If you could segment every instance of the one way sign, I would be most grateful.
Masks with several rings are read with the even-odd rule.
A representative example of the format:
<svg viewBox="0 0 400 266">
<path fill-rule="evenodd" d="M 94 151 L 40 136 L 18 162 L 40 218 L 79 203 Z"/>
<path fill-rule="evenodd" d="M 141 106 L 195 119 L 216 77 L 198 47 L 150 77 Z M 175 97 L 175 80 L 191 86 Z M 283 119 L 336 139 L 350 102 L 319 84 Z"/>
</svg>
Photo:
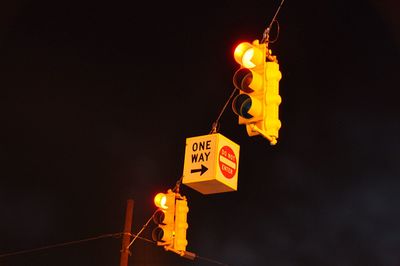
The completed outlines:
<svg viewBox="0 0 400 266">
<path fill-rule="evenodd" d="M 211 134 L 207 135 L 189 138 L 186 139 L 185 159 L 184 163 L 183 182 L 186 185 L 204 194 L 208 194 L 232 191 L 236 191 L 237 187 L 239 154 L 239 146 L 222 135 L 220 134 Z"/>
</svg>

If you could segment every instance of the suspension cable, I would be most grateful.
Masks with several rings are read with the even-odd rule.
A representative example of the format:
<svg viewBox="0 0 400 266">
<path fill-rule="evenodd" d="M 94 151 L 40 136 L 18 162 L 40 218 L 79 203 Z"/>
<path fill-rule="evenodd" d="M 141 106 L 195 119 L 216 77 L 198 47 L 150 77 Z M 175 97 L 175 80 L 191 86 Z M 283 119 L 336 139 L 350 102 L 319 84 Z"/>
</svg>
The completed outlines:
<svg viewBox="0 0 400 266">
<path fill-rule="evenodd" d="M 26 254 L 49 249 L 55 248 L 68 246 L 77 244 L 87 242 L 104 238 L 114 237 L 118 237 L 122 235 L 124 233 L 115 233 L 113 234 L 104 234 L 99 236 L 87 238 L 79 240 L 77 240 L 61 243 L 49 245 L 41 247 L 24 250 L 13 252 L 8 253 L 0 254 L 0 258 L 3 258 L 11 256 Z"/>
<path fill-rule="evenodd" d="M 209 134 L 213 134 L 218 132 L 219 128 L 219 121 L 229 102 L 230 102 L 234 95 L 236 91 L 236 88 L 234 88 L 230 96 L 223 107 L 214 123 L 213 122 L 212 128 Z"/>
<path fill-rule="evenodd" d="M 153 218 L 155 214 L 158 211 L 156 210 L 153 214 L 143 226 L 141 230 L 137 233 L 133 239 L 126 248 L 127 249 L 129 250 L 130 247 L 134 242 L 137 238 L 139 238 L 140 235 L 148 225 Z"/>
<path fill-rule="evenodd" d="M 268 43 L 269 41 L 269 34 L 272 26 L 275 21 L 277 21 L 276 18 L 284 2 L 284 0 L 282 0 L 274 15 L 272 20 L 271 21 L 269 25 L 264 31 L 263 35 L 263 39 L 262 39 L 261 43 Z M 276 40 L 277 39 L 273 40 L 276 41 Z"/>
</svg>

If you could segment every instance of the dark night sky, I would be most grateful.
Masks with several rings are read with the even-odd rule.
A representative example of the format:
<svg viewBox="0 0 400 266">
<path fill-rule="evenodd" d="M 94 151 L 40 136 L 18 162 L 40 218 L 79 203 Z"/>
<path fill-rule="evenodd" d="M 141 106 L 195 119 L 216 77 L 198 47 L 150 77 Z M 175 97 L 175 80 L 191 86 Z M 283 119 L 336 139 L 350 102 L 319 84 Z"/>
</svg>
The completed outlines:
<svg viewBox="0 0 400 266">
<path fill-rule="evenodd" d="M 129 197 L 135 200 L 133 232 L 138 232 L 154 211 L 153 196 L 172 187 L 182 174 L 186 138 L 207 134 L 232 90 L 232 76 L 237 66 L 233 59 L 233 49 L 240 41 L 260 39 L 280 1 L 200 1 L 196 2 L 74 1 L 10 1 L 0 3 L 0 57 L 1 117 L 0 254 L 122 231 L 126 201 Z M 237 118 L 228 107 L 221 119 L 220 133 L 241 145 L 238 191 L 205 196 L 185 186 L 181 186 L 181 193 L 189 199 L 188 250 L 233 266 L 256 265 L 288 266 L 293 265 L 400 265 L 400 106 L 398 102 L 400 59 L 400 5 L 396 0 L 374 1 L 294 1 L 286 0 L 278 17 L 280 28 L 279 40 L 270 47 L 278 57 L 283 77 L 280 83 L 282 102 L 279 113 L 282 123 L 278 145 L 272 147 L 261 137 L 248 137 L 244 127 L 237 125 Z M 0 259 L 0 266 L 42 265 L 119 265 L 120 238 L 108 238 L 86 243 Z M 142 240 L 133 244 L 130 265 L 215 265 L 202 261 L 190 262 Z M 150 225 L 142 236 L 150 237 Z"/>
</svg>

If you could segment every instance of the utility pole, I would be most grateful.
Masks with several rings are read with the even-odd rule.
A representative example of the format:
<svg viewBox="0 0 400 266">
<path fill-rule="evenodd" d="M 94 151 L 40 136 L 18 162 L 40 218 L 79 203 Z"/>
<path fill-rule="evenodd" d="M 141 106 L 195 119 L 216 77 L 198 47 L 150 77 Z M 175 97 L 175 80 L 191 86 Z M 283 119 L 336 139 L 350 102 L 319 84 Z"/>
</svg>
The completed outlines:
<svg viewBox="0 0 400 266">
<path fill-rule="evenodd" d="M 127 204 L 125 216 L 125 221 L 123 235 L 122 242 L 122 246 L 120 260 L 120 266 L 128 266 L 128 260 L 130 253 L 128 248 L 129 242 L 130 244 L 131 230 L 132 226 L 133 214 L 134 200 L 132 199 L 127 199 Z"/>
</svg>

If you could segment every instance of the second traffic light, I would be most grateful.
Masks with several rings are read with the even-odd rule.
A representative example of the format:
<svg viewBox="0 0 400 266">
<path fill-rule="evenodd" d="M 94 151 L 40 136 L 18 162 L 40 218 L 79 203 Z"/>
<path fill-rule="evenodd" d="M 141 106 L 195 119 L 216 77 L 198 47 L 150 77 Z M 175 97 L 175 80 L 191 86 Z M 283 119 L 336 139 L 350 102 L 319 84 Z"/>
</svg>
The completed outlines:
<svg viewBox="0 0 400 266">
<path fill-rule="evenodd" d="M 157 245 L 162 246 L 167 250 L 170 250 L 179 254 L 184 254 L 182 251 L 185 251 L 188 243 L 186 236 L 186 232 L 188 227 L 187 218 L 187 214 L 189 210 L 186 197 L 182 196 L 178 193 L 168 190 L 167 193 L 158 193 L 154 199 L 155 204 L 158 208 L 153 217 L 153 220 L 157 226 L 152 233 L 153 240 L 157 242 Z"/>
<path fill-rule="evenodd" d="M 152 233 L 152 237 L 154 241 L 157 241 L 157 245 L 165 246 L 166 247 L 173 248 L 174 242 L 174 228 L 175 224 L 174 220 L 175 212 L 175 194 L 170 190 L 166 193 L 159 193 L 155 196 L 154 201 L 155 204 L 158 208 L 153 217 L 153 220 L 157 226 Z"/>
<path fill-rule="evenodd" d="M 275 56 L 272 56 L 265 42 L 260 44 L 256 39 L 252 44 L 245 42 L 238 45 L 234 52 L 235 61 L 240 64 L 240 68 L 235 72 L 233 79 L 233 84 L 239 91 L 239 95 L 237 95 L 233 101 L 232 106 L 234 113 L 238 115 L 240 124 L 246 125 L 247 132 L 249 136 L 261 135 L 268 139 L 272 145 L 276 144 L 281 123 L 279 119 L 279 105 L 281 102 L 281 98 L 279 94 L 279 81 L 281 78 L 281 73 Z"/>
</svg>

